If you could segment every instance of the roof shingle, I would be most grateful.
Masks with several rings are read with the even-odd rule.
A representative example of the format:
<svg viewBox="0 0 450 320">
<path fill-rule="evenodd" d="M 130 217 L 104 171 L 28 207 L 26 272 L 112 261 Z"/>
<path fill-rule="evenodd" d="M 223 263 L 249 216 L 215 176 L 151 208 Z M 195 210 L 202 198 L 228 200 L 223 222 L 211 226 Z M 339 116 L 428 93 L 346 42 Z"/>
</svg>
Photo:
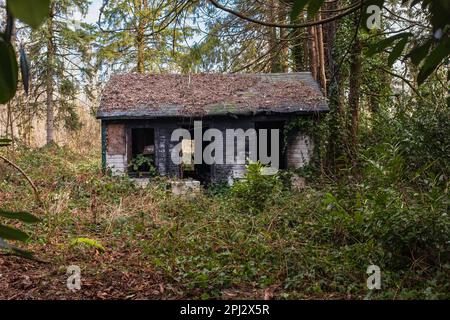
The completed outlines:
<svg viewBox="0 0 450 320">
<path fill-rule="evenodd" d="M 307 113 L 328 111 L 327 103 L 319 87 L 312 77 L 310 73 L 282 73 L 278 74 L 203 74 L 183 75 L 167 74 L 153 75 L 131 74 L 117 75 L 112 77 L 103 91 L 97 118 L 142 118 L 175 117 L 208 116 L 234 114 L 283 113 Z"/>
</svg>

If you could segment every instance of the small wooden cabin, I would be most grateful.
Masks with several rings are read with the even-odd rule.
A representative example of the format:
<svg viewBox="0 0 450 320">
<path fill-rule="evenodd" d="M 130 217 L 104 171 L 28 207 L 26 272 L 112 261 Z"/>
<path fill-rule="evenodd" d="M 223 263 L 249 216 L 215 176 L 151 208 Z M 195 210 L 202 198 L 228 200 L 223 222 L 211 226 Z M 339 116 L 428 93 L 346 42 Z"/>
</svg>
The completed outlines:
<svg viewBox="0 0 450 320">
<path fill-rule="evenodd" d="M 158 174 L 180 178 L 191 177 L 206 183 L 212 182 L 229 181 L 242 177 L 245 172 L 245 164 L 221 164 L 185 166 L 174 164 L 170 157 L 172 148 L 180 142 L 171 140 L 172 132 L 178 128 L 193 129 L 194 121 L 202 121 L 203 130 L 213 128 L 223 131 L 234 128 L 239 129 L 280 129 L 280 169 L 292 168 L 296 169 L 306 165 L 311 160 L 314 146 L 311 135 L 299 128 L 286 132 L 285 126 L 301 116 L 317 120 L 321 113 L 329 111 L 327 103 L 318 85 L 309 72 L 301 73 L 267 74 L 203 74 L 183 75 L 167 74 L 153 75 L 127 74 L 113 76 L 104 89 L 97 115 L 102 125 L 102 158 L 104 168 L 115 175 L 137 175 L 136 167 L 141 165 L 140 175 L 145 175 L 149 168 L 139 162 L 139 158 L 146 155 L 150 157 Z"/>
</svg>

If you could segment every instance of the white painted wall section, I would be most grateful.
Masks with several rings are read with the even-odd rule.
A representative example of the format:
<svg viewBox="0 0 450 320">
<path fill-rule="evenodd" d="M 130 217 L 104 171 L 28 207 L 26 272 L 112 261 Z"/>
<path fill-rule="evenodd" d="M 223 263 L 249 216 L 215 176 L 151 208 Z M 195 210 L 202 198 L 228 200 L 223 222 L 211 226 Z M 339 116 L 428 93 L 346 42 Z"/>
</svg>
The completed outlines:
<svg viewBox="0 0 450 320">
<path fill-rule="evenodd" d="M 119 176 L 125 174 L 127 171 L 126 156 L 124 155 L 111 155 L 107 154 L 106 157 L 106 165 L 108 169 L 110 169 L 113 176 Z"/>
</svg>

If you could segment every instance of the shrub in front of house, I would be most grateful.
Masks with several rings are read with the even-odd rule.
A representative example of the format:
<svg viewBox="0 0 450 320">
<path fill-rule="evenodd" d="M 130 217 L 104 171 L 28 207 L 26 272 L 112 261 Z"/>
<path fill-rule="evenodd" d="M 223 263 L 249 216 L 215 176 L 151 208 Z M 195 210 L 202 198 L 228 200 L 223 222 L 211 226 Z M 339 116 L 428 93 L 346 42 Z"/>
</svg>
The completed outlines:
<svg viewBox="0 0 450 320">
<path fill-rule="evenodd" d="M 264 167 L 259 161 L 254 163 L 251 163 L 246 166 L 247 170 L 245 178 L 234 183 L 231 189 L 231 195 L 234 201 L 233 202 L 237 210 L 242 213 L 256 214 L 262 211 L 267 204 L 274 196 L 282 191 L 282 183 L 278 174 L 268 175 L 263 174 Z"/>
</svg>

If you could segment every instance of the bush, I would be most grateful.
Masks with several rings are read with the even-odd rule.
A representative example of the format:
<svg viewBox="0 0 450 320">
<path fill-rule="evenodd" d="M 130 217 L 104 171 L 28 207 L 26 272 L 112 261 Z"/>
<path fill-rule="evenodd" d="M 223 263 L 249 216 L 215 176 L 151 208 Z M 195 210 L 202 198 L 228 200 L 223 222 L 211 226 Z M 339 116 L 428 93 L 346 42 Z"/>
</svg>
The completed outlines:
<svg viewBox="0 0 450 320">
<path fill-rule="evenodd" d="M 235 202 L 236 207 L 238 211 L 244 213 L 257 214 L 263 210 L 269 200 L 279 194 L 282 188 L 282 184 L 277 174 L 273 175 L 264 175 L 263 172 L 264 167 L 259 161 L 246 166 L 247 171 L 244 179 L 235 183 L 231 189 L 231 194 Z"/>
</svg>

